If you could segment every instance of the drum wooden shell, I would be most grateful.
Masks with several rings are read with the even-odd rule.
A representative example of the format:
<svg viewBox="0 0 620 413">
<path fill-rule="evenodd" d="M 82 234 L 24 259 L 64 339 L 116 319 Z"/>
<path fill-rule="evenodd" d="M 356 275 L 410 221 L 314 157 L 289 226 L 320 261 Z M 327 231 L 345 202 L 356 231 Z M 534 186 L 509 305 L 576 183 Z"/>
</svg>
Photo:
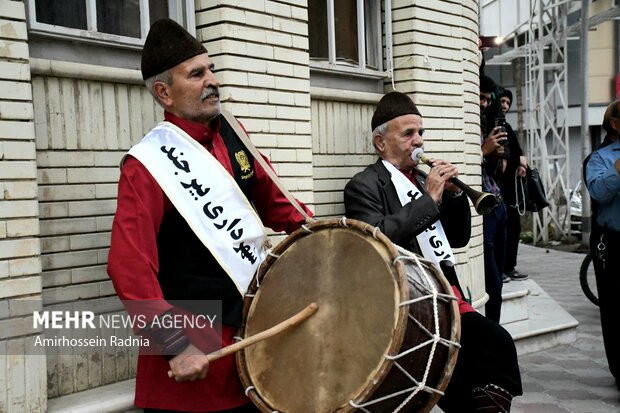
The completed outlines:
<svg viewBox="0 0 620 413">
<path fill-rule="evenodd" d="M 362 221 L 334 219 L 315 222 L 293 233 L 279 244 L 261 266 L 248 291 L 244 304 L 244 324 L 239 332 L 244 339 L 287 319 L 313 301 L 319 305 L 318 312 L 300 325 L 286 332 L 237 352 L 237 363 L 242 383 L 254 404 L 264 412 L 310 413 L 349 412 L 364 404 L 395 393 L 402 393 L 364 407 L 369 412 L 392 412 L 410 397 L 402 412 L 428 412 L 436 403 L 441 394 L 433 391 L 420 391 L 410 398 L 415 385 L 411 378 L 421 382 L 426 370 L 426 386 L 442 392 L 446 387 L 455 364 L 459 347 L 443 343 L 437 344 L 431 358 L 431 346 L 427 345 L 415 351 L 407 351 L 430 339 L 429 334 L 438 324 L 441 338 L 457 343 L 460 335 L 460 320 L 456 300 L 442 297 L 436 300 L 438 320 L 436 325 L 432 298 L 404 305 L 399 304 L 428 295 L 429 280 L 441 295 L 452 295 L 452 289 L 443 275 L 423 261 L 422 266 L 431 277 L 422 277 L 423 270 L 410 260 L 395 259 L 401 256 L 394 245 L 381 233 Z M 394 361 L 389 357 L 408 352 Z"/>
</svg>

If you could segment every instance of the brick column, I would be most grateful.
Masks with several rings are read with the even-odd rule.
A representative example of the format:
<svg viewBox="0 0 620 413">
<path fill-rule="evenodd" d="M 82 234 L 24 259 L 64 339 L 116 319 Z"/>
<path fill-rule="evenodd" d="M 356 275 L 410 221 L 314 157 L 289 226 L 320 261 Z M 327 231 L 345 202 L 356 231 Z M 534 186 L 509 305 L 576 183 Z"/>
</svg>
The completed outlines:
<svg viewBox="0 0 620 413">
<path fill-rule="evenodd" d="M 459 2 L 416 0 L 412 2 L 407 0 L 392 0 L 393 49 L 394 59 L 394 85 L 397 90 L 411 95 L 424 117 L 425 136 L 425 148 L 433 156 L 448 160 L 459 167 L 460 177 L 464 182 L 479 189 L 481 180 L 479 122 L 477 40 L 478 32 L 478 0 L 468 0 Z M 485 301 L 482 219 L 472 208 L 472 237 L 467 247 L 457 251 L 458 263 L 457 272 L 464 289 L 469 288 L 474 301 Z M 391 90 L 391 84 L 386 84 L 387 90 Z"/>
<path fill-rule="evenodd" d="M 204 42 L 215 65 L 218 78 L 222 85 L 221 98 L 225 107 L 238 117 L 248 131 L 252 140 L 272 161 L 276 170 L 286 186 L 297 198 L 310 205 L 313 201 L 312 158 L 312 146 L 310 126 L 310 94 L 307 13 L 306 0 L 264 1 L 243 2 L 228 0 L 201 0 L 196 2 L 196 15 L 197 37 Z"/>
<path fill-rule="evenodd" d="M 22 1 L 0 0 L 0 84 L 0 412 L 46 412 L 46 356 L 25 355 L 25 347 L 32 347 L 32 306 L 41 307 L 41 266 L 40 255 L 35 138 L 33 116 L 32 87 L 31 88 L 25 7 Z"/>
</svg>

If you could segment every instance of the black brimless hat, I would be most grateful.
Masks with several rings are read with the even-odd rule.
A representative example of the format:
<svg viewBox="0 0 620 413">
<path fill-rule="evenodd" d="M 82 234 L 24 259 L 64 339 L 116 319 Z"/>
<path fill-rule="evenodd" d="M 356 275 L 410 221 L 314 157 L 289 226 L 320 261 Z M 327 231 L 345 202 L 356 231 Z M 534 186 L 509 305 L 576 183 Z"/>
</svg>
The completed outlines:
<svg viewBox="0 0 620 413">
<path fill-rule="evenodd" d="M 412 114 L 421 116 L 421 114 L 414 103 L 409 96 L 400 92 L 394 91 L 388 93 L 381 98 L 373 115 L 371 122 L 371 126 L 372 130 L 388 121 L 403 115 Z"/>
<path fill-rule="evenodd" d="M 157 20 L 151 27 L 145 42 L 142 53 L 141 67 L 142 75 L 144 80 L 161 73 L 188 59 L 200 54 L 207 53 L 207 49 L 193 36 L 175 21 L 167 18 Z"/>
</svg>

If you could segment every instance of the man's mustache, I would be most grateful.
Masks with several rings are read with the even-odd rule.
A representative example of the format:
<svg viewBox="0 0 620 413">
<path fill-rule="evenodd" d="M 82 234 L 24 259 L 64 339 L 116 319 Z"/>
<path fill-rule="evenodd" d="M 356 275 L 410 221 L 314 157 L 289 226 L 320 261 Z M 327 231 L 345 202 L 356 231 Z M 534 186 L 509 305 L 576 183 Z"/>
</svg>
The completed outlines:
<svg viewBox="0 0 620 413">
<path fill-rule="evenodd" d="M 205 89 L 201 95 L 201 100 L 207 99 L 208 97 L 213 96 L 219 97 L 219 88 L 210 86 Z"/>
</svg>

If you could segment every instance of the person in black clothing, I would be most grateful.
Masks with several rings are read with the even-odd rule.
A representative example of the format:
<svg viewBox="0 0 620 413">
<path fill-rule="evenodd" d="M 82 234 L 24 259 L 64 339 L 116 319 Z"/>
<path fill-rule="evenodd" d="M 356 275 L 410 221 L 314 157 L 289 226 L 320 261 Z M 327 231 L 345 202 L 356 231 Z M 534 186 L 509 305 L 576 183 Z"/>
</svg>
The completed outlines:
<svg viewBox="0 0 620 413">
<path fill-rule="evenodd" d="M 437 239 L 446 238 L 434 246 L 463 247 L 468 244 L 471 233 L 471 216 L 468 201 L 463 192 L 450 183 L 450 178 L 458 174 L 457 166 L 441 159 L 431 159 L 432 166 L 428 174 L 418 169 L 418 162 L 410 158 L 414 149 L 423 147 L 423 119 L 417 107 L 408 95 L 398 92 L 389 92 L 380 101 L 371 120 L 372 141 L 379 159 L 354 176 L 345 186 L 344 201 L 347 217 L 365 222 L 378 228 L 393 242 L 427 258 L 440 257 L 433 261 L 453 287 L 454 292 L 458 299 L 461 316 L 461 347 L 453 374 L 444 396 L 437 402 L 445 413 L 472 412 L 497 413 L 510 411 L 512 398 L 523 393 L 515 345 L 509 333 L 495 321 L 483 316 L 462 299 L 462 293 L 452 256 L 429 251 L 424 232 L 435 231 L 441 226 L 445 231 L 445 236 L 436 234 Z"/>
<path fill-rule="evenodd" d="M 485 277 L 485 290 L 489 297 L 485 305 L 485 316 L 499 323 L 501 318 L 502 292 L 502 278 L 504 266 L 505 245 L 506 241 L 507 209 L 502 196 L 499 184 L 502 171 L 503 159 L 507 134 L 495 121 L 503 116 L 499 102 L 497 85 L 490 77 L 484 75 L 480 76 L 480 109 L 482 162 L 481 167 L 482 191 L 496 195 L 498 202 L 493 210 L 483 215 L 483 242 Z"/>
<path fill-rule="evenodd" d="M 525 280 L 529 276 L 519 273 L 516 269 L 519 239 L 521 230 L 520 219 L 525 210 L 524 202 L 518 202 L 520 196 L 517 192 L 524 185 L 517 185 L 518 181 L 526 176 L 527 160 L 523 153 L 516 134 L 511 125 L 506 122 L 504 117 L 503 123 L 508 139 L 506 143 L 502 163 L 502 172 L 499 184 L 502 196 L 507 207 L 506 249 L 504 258 L 503 281 L 508 282 L 512 280 Z M 502 114 L 506 115 L 510 108 L 513 100 L 512 91 L 502 88 L 499 93 L 499 98 Z"/>
</svg>

